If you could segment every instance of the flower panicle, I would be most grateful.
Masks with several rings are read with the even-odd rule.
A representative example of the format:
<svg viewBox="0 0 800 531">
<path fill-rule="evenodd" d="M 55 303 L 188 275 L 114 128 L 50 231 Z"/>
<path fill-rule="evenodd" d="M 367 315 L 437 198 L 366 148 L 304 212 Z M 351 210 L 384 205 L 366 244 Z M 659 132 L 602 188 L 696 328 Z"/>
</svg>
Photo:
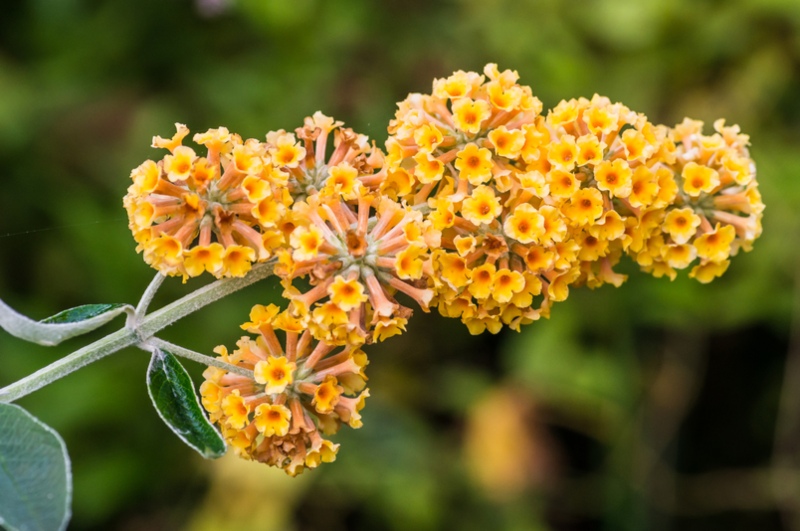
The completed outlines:
<svg viewBox="0 0 800 531">
<path fill-rule="evenodd" d="M 232 353 L 222 346 L 215 350 L 224 361 L 248 371 L 248 377 L 209 367 L 201 391 L 203 405 L 238 455 L 284 469 L 290 476 L 334 460 L 339 446 L 326 439 L 345 424 L 358 429 L 367 391 L 363 346 L 403 333 L 415 306 L 461 320 L 472 334 L 515 329 L 549 315 L 553 304 L 565 300 L 573 287 L 620 286 L 628 277 L 613 270 L 626 254 L 646 272 L 675 279 L 679 270 L 690 269 L 689 276 L 705 284 L 724 273 L 739 250 L 749 251 L 760 234 L 763 209 L 747 134 L 719 119 L 706 134 L 702 122 L 688 119 L 673 127 L 655 124 L 644 115 L 602 96 L 564 100 L 547 111 L 514 71 L 487 64 L 481 73 L 460 71 L 434 81 L 430 94 L 412 94 L 399 103 L 384 147 L 318 111 L 292 132 L 281 129 L 268 132 L 264 141 L 244 139 L 222 127 L 192 136 L 204 153 L 182 144 L 190 131 L 179 123 L 172 138 L 154 137 L 152 146 L 169 151 L 160 161 L 146 161 L 134 170 L 124 203 L 139 253 L 162 274 L 192 277 L 208 272 L 217 277 L 245 275 L 255 261 L 272 260 L 289 305 L 283 312 L 275 305 L 254 307 L 242 329 L 257 337 L 243 336 Z"/>
<path fill-rule="evenodd" d="M 177 133 L 170 139 L 159 137 L 153 139 L 153 147 L 166 149 L 170 152 L 158 161 L 147 160 L 131 172 L 132 183 L 123 202 L 128 214 L 130 228 L 146 262 L 165 275 L 182 276 L 184 280 L 208 272 L 218 278 L 244 276 L 254 263 L 266 260 L 274 254 L 278 222 L 293 201 L 285 188 L 286 180 L 272 163 L 272 157 L 263 143 L 253 139 L 243 140 L 223 127 L 194 135 L 194 141 L 206 149 L 205 155 L 198 155 L 195 150 L 181 143 L 190 132 L 183 124 L 176 124 Z"/>
<path fill-rule="evenodd" d="M 283 469 L 288 475 L 295 476 L 307 468 L 315 468 L 321 463 L 334 461 L 339 447 L 325 437 L 336 433 L 344 423 L 355 429 L 361 427 L 361 411 L 369 394 L 364 369 L 368 363 L 367 357 L 358 347 L 351 345 L 340 347 L 313 338 L 308 330 L 301 331 L 301 326 L 293 316 L 273 305 L 266 306 L 257 305 L 251 310 L 250 320 L 241 327 L 257 337 L 243 336 L 237 343 L 237 348 L 231 353 L 222 345 L 215 350 L 223 360 L 251 372 L 251 376 L 243 376 L 212 367 L 204 371 L 205 380 L 200 389 L 203 405 L 213 422 L 218 424 L 223 435 L 239 456 Z M 284 339 L 279 339 L 278 330 Z"/>
<path fill-rule="evenodd" d="M 518 73 L 489 64 L 479 73 L 458 71 L 449 77 L 435 80 L 431 94 L 412 94 L 399 103 L 386 145 L 385 172 L 380 192 L 427 212 L 425 218 L 441 233 L 440 248 L 431 249 L 428 282 L 435 295 L 431 302 L 445 316 L 460 318 L 473 333 L 500 331 L 505 325 L 518 331 L 521 325 L 549 316 L 551 305 L 568 297 L 570 286 L 621 285 L 627 277 L 613 270 L 623 255 L 630 255 L 645 271 L 671 277 L 697 260 L 689 276 L 706 283 L 726 270 L 729 256 L 749 247 L 760 232 L 761 203 L 755 180 L 755 168 L 747 150 L 748 138 L 736 128 L 715 122 L 715 135 L 703 136 L 702 123 L 688 120 L 674 128 L 653 124 L 642 114 L 602 96 L 564 100 L 545 113 L 529 87 L 518 84 Z"/>
</svg>

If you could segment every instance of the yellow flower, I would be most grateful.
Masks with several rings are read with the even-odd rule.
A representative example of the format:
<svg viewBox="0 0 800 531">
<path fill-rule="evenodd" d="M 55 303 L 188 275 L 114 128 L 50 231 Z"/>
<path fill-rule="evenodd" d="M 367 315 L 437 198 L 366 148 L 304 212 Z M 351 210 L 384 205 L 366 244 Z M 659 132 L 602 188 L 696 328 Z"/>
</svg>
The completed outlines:
<svg viewBox="0 0 800 531">
<path fill-rule="evenodd" d="M 296 139 L 295 135 L 290 133 L 280 133 L 269 139 L 269 141 L 273 146 L 269 149 L 269 153 L 277 165 L 289 168 L 296 168 L 306 155 L 306 151 Z"/>
<path fill-rule="evenodd" d="M 642 166 L 637 167 L 633 172 L 631 183 L 631 191 L 628 200 L 632 207 L 637 208 L 650 206 L 653 202 L 658 191 L 658 184 L 652 171 L 646 166 Z"/>
<path fill-rule="evenodd" d="M 696 238 L 693 242 L 699 256 L 704 259 L 714 262 L 721 263 L 729 257 L 731 250 L 731 244 L 736 236 L 736 231 L 732 225 L 721 226 L 718 222 L 715 229 Z"/>
<path fill-rule="evenodd" d="M 162 148 L 167 149 L 172 152 L 179 146 L 181 145 L 182 141 L 189 133 L 189 129 L 183 124 L 179 123 L 175 123 L 176 131 L 175 135 L 169 139 L 162 138 L 161 136 L 154 136 L 152 140 L 152 147 L 157 148 Z"/>
<path fill-rule="evenodd" d="M 709 167 L 700 165 L 694 162 L 690 162 L 684 166 L 681 176 L 683 179 L 683 191 L 692 197 L 696 197 L 703 193 L 710 193 L 720 184 L 719 175 L 717 171 Z"/>
<path fill-rule="evenodd" d="M 324 238 L 321 230 L 317 227 L 313 225 L 309 227 L 300 226 L 294 229 L 290 237 L 290 244 L 294 249 L 292 255 L 295 260 L 299 261 L 312 260 L 317 256 L 324 242 Z"/>
<path fill-rule="evenodd" d="M 491 112 L 491 108 L 488 102 L 481 100 L 473 100 L 467 97 L 455 100 L 452 105 L 453 119 L 458 129 L 472 135 L 476 135 L 481 129 L 482 122 L 488 118 Z"/>
<path fill-rule="evenodd" d="M 694 235 L 698 226 L 700 225 L 701 221 L 700 217 L 695 214 L 689 207 L 680 209 L 673 209 L 669 211 L 664 220 L 663 231 L 669 234 L 674 242 L 679 244 L 683 244 L 689 241 Z"/>
<path fill-rule="evenodd" d="M 694 278 L 700 282 L 705 284 L 710 282 L 715 278 L 721 276 L 727 269 L 730 264 L 730 260 L 725 260 L 721 262 L 714 262 L 712 261 L 700 264 L 694 267 L 689 274 L 689 278 Z"/>
<path fill-rule="evenodd" d="M 464 200 L 462 205 L 461 212 L 464 218 L 476 225 L 487 224 L 491 223 L 502 211 L 502 207 L 495 194 L 493 189 L 487 186 L 482 185 L 475 188 L 471 196 Z"/>
<path fill-rule="evenodd" d="M 603 238 L 609 240 L 615 240 L 621 238 L 625 234 L 626 226 L 620 214 L 616 210 L 611 210 L 604 213 L 590 229 L 591 233 L 598 235 Z"/>
<path fill-rule="evenodd" d="M 670 267 L 678 269 L 684 269 L 696 258 L 697 253 L 694 247 L 689 244 L 673 244 L 667 245 L 662 249 L 662 255 L 664 260 Z"/>
<path fill-rule="evenodd" d="M 168 155 L 164 157 L 164 169 L 170 181 L 174 182 L 188 179 L 191 171 L 194 160 L 196 157 L 194 150 L 188 147 L 180 146 L 175 148 L 172 155 Z"/>
<path fill-rule="evenodd" d="M 492 173 L 492 159 L 491 150 L 484 148 L 479 148 L 475 143 L 468 143 L 464 149 L 458 152 L 455 166 L 459 173 L 458 177 L 463 180 L 467 180 L 472 184 L 476 186 L 486 182 L 491 179 Z"/>
<path fill-rule="evenodd" d="M 335 407 L 340 399 L 343 389 L 338 383 L 336 377 L 328 375 L 325 379 L 317 388 L 314 393 L 312 404 L 317 412 L 323 414 L 328 414 L 333 412 Z"/>
<path fill-rule="evenodd" d="M 441 144 L 444 138 L 442 133 L 437 126 L 429 124 L 425 124 L 414 132 L 414 140 L 423 153 L 429 154 Z"/>
<path fill-rule="evenodd" d="M 254 411 L 254 424 L 259 433 L 266 437 L 276 436 L 281 437 L 285 436 L 289 432 L 291 417 L 291 411 L 283 405 L 262 403 L 258 405 Z"/>
<path fill-rule="evenodd" d="M 433 209 L 428 216 L 428 218 L 432 223 L 435 230 L 441 231 L 454 225 L 455 219 L 455 208 L 451 200 L 446 197 L 438 197 L 429 199 L 429 206 Z"/>
<path fill-rule="evenodd" d="M 257 333 L 261 326 L 272 324 L 276 317 L 280 312 L 280 308 L 273 304 L 267 305 L 269 306 L 257 305 L 252 307 L 249 315 L 250 321 L 243 324 L 241 328 L 252 333 Z"/>
<path fill-rule="evenodd" d="M 477 299 L 485 299 L 491 295 L 494 284 L 496 269 L 494 265 L 487 263 L 472 270 L 471 277 L 472 281 L 468 288 L 469 292 Z"/>
<path fill-rule="evenodd" d="M 325 181 L 320 193 L 324 195 L 330 195 L 343 198 L 347 200 L 356 200 L 360 192 L 361 183 L 358 179 L 358 170 L 347 162 L 343 162 L 330 168 L 329 169 L 330 176 Z"/>
<path fill-rule="evenodd" d="M 749 184 L 753 181 L 754 165 L 750 159 L 746 157 L 731 153 L 726 155 L 722 159 L 722 167 L 725 173 L 738 184 L 744 186 Z"/>
<path fill-rule="evenodd" d="M 235 389 L 221 400 L 222 410 L 227 418 L 226 424 L 235 429 L 241 429 L 245 424 L 250 411 L 249 407 L 242 398 L 239 390 Z"/>
<path fill-rule="evenodd" d="M 603 157 L 603 152 L 606 147 L 604 143 L 599 141 L 596 136 L 591 134 L 579 137 L 576 144 L 578 151 L 577 160 L 576 162 L 578 166 L 583 166 L 589 164 L 596 165 L 602 161 Z"/>
<path fill-rule="evenodd" d="M 284 203 L 272 197 L 268 197 L 258 202 L 253 208 L 251 212 L 253 217 L 257 220 L 262 227 L 269 228 L 276 227 L 286 215 L 287 209 Z M 274 234 L 269 231 L 264 231 L 264 236 Z M 284 243 L 283 238 L 280 243 Z"/>
<path fill-rule="evenodd" d="M 544 198 L 550 195 L 549 185 L 544 175 L 538 171 L 528 171 L 518 175 L 521 186 L 527 191 L 540 198 Z"/>
<path fill-rule="evenodd" d="M 222 270 L 226 276 L 237 277 L 243 277 L 251 268 L 251 264 L 256 258 L 254 248 L 234 244 L 227 247 L 222 258 Z"/>
<path fill-rule="evenodd" d="M 269 181 L 262 179 L 258 176 L 251 175 L 246 177 L 242 183 L 242 188 L 248 200 L 253 203 L 257 203 L 266 198 L 271 196 L 272 194 L 271 186 Z"/>
<path fill-rule="evenodd" d="M 554 207 L 546 205 L 539 208 L 539 213 L 543 216 L 544 226 L 544 232 L 540 238 L 541 242 L 546 245 L 555 242 L 560 242 L 565 239 L 568 229 L 566 221 L 560 211 Z"/>
<path fill-rule="evenodd" d="M 653 202 L 652 206 L 659 208 L 663 208 L 673 203 L 678 194 L 678 185 L 676 181 L 672 170 L 665 168 L 659 168 L 656 172 L 656 176 L 658 184 L 658 192 Z"/>
<path fill-rule="evenodd" d="M 571 171 L 574 167 L 576 163 L 578 155 L 578 150 L 575 138 L 571 135 L 563 135 L 558 142 L 552 143 L 548 149 L 547 159 L 555 168 L 565 171 Z"/>
<path fill-rule="evenodd" d="M 522 274 L 519 272 L 506 269 L 502 269 L 497 271 L 494 277 L 494 282 L 491 295 L 493 299 L 500 303 L 506 303 L 510 301 L 514 295 L 521 292 L 525 287 L 525 280 Z"/>
<path fill-rule="evenodd" d="M 585 114 L 585 120 L 588 128 L 594 135 L 607 135 L 618 128 L 619 118 L 612 106 L 602 105 L 594 105 L 587 110 Z"/>
<path fill-rule="evenodd" d="M 524 260 L 529 271 L 538 273 L 546 271 L 553 267 L 555 257 L 553 252 L 546 249 L 540 246 L 529 246 Z"/>
<path fill-rule="evenodd" d="M 293 380 L 293 374 L 296 367 L 295 363 L 291 362 L 284 356 L 277 357 L 271 356 L 264 361 L 259 361 L 255 364 L 254 371 L 254 378 L 257 383 L 265 385 L 265 392 L 269 394 L 282 393 Z"/>
<path fill-rule="evenodd" d="M 215 242 L 207 246 L 198 246 L 186 252 L 184 259 L 184 266 L 188 274 L 193 277 L 199 276 L 204 270 L 216 276 L 223 267 L 223 257 L 225 250 L 221 244 Z"/>
<path fill-rule="evenodd" d="M 209 151 L 224 154 L 229 152 L 232 148 L 231 142 L 232 136 L 228 129 L 224 127 L 222 127 L 215 129 L 210 129 L 203 133 L 196 133 L 193 137 L 194 142 L 201 145 L 204 145 Z M 188 128 L 185 132 L 188 133 Z"/>
<path fill-rule="evenodd" d="M 578 111 L 577 102 L 574 100 L 566 101 L 568 100 L 561 100 L 548 114 L 547 121 L 554 126 L 558 126 L 575 120 L 578 116 Z"/>
<path fill-rule="evenodd" d="M 447 78 L 433 80 L 433 94 L 440 98 L 449 98 L 454 100 L 470 96 L 473 92 L 483 81 L 483 76 L 473 72 L 466 72 L 459 70 Z"/>
<path fill-rule="evenodd" d="M 621 159 L 615 159 L 613 162 L 603 161 L 598 164 L 595 169 L 595 177 L 598 189 L 603 191 L 607 191 L 614 196 L 624 198 L 629 196 L 632 190 L 632 171 L 627 163 Z"/>
<path fill-rule="evenodd" d="M 356 308 L 369 299 L 364 292 L 363 286 L 356 280 L 345 280 L 340 274 L 328 288 L 328 293 L 332 302 L 341 309 L 346 312 Z"/>
<path fill-rule="evenodd" d="M 510 216 L 507 217 L 504 223 L 503 228 L 506 235 L 524 244 L 532 243 L 539 240 L 545 232 L 544 222 L 544 218 L 530 203 L 523 203 L 515 208 Z"/>
<path fill-rule="evenodd" d="M 458 289 L 464 287 L 469 283 L 471 272 L 464 259 L 458 256 L 440 251 L 434 252 L 434 262 L 439 266 L 441 278 L 453 289 Z"/>
<path fill-rule="evenodd" d="M 414 168 L 414 176 L 418 179 L 420 183 L 426 184 L 440 180 L 444 172 L 444 165 L 440 160 L 433 158 L 428 154 L 421 150 L 414 158 L 416 165 Z"/>
<path fill-rule="evenodd" d="M 351 427 L 355 429 L 362 427 L 362 423 L 360 411 L 362 410 L 365 404 L 365 400 L 369 397 L 369 389 L 362 392 L 358 397 L 340 397 L 336 407 L 336 412 L 339 417 Z"/>
<path fill-rule="evenodd" d="M 626 129 L 621 136 L 621 140 L 624 146 L 627 161 L 634 161 L 649 156 L 652 151 L 652 146 L 649 145 L 644 135 L 639 131 L 635 129 Z"/>
<path fill-rule="evenodd" d="M 512 130 L 508 130 L 505 126 L 501 126 L 489 132 L 488 137 L 497 155 L 513 159 L 518 157 L 525 142 L 525 136 L 524 132 L 518 129 Z"/>
<path fill-rule="evenodd" d="M 602 194 L 597 189 L 591 188 L 585 188 L 579 190 L 572 195 L 568 204 L 563 207 L 563 211 L 569 220 L 578 225 L 588 225 L 592 224 L 602 215 L 604 210 Z"/>
<path fill-rule="evenodd" d="M 407 280 L 415 280 L 421 278 L 423 274 L 424 260 L 426 257 L 426 248 L 421 245 L 412 245 L 397 254 L 395 265 L 398 277 Z"/>
<path fill-rule="evenodd" d="M 580 249 L 577 256 L 584 261 L 595 261 L 604 256 L 608 253 L 608 240 L 598 238 L 590 232 L 586 232 L 579 237 Z"/>
<path fill-rule="evenodd" d="M 566 199 L 572 196 L 578 189 L 580 184 L 572 173 L 565 171 L 555 169 L 549 172 L 548 172 L 546 177 L 549 185 L 550 193 L 553 197 L 561 199 Z"/>
</svg>

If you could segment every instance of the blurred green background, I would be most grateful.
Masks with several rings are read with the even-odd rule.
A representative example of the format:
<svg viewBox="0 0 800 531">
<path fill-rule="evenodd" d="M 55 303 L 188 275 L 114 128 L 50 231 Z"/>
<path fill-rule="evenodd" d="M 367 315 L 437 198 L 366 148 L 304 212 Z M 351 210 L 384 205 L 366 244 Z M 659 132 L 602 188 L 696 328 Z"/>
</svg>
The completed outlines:
<svg viewBox="0 0 800 531">
<path fill-rule="evenodd" d="M 40 319 L 70 306 L 95 302 L 135 302 L 154 274 L 136 253 L 121 203 L 133 166 L 164 154 L 149 147 L 153 135 L 171 136 L 174 122 L 185 122 L 194 132 L 223 125 L 243 135 L 262 138 L 268 130 L 299 127 L 303 117 L 319 109 L 382 143 L 396 103 L 409 92 L 429 92 L 432 80 L 458 69 L 479 71 L 487 61 L 516 70 L 549 109 L 561 99 L 601 93 L 670 126 L 689 116 L 710 123 L 721 116 L 750 134 L 766 209 L 763 234 L 752 253 L 736 257 L 725 277 L 706 287 L 683 277 L 673 282 L 635 273 L 620 289 L 577 290 L 545 320 L 522 331 L 472 337 L 459 322 L 417 312 L 406 334 L 370 349 L 370 397 L 361 430 L 342 430 L 338 460 L 293 480 L 276 471 L 231 459 L 206 463 L 169 432 L 150 405 L 143 380 L 149 356 L 131 348 L 74 374 L 18 402 L 63 434 L 74 464 L 74 530 L 406 529 L 613 530 L 800 529 L 800 260 L 800 3 L 795 0 L 459 0 L 443 1 L 293 0 L 140 0 L 136 2 L 84 0 L 23 0 L 3 4 L 0 25 L 0 297 L 24 313 Z M 263 282 L 187 318 L 163 333 L 164 338 L 207 353 L 220 342 L 232 346 L 252 304 L 278 300 L 278 283 Z M 0 386 L 11 382 L 83 345 L 82 339 L 48 350 L 0 334 Z M 163 304 L 204 283 L 171 281 L 163 287 L 155 304 Z"/>
</svg>

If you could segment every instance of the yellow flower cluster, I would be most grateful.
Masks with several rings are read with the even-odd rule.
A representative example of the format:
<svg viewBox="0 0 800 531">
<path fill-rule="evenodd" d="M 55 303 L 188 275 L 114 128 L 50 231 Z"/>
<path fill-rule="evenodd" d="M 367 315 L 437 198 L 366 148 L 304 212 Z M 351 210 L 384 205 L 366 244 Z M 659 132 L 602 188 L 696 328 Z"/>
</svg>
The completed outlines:
<svg viewBox="0 0 800 531">
<path fill-rule="evenodd" d="M 237 344 L 238 348 L 230 354 L 223 345 L 216 349 L 222 360 L 248 371 L 248 377 L 211 366 L 204 373 L 205 380 L 201 387 L 202 404 L 209 413 L 211 420 L 219 425 L 225 438 L 240 456 L 284 469 L 292 477 L 308 468 L 316 468 L 320 463 L 334 461 L 339 447 L 322 436 L 337 433 L 343 422 L 354 428 L 361 427 L 361 410 L 370 392 L 365 387 L 364 369 L 368 362 L 365 354 L 353 346 L 338 347 L 322 341 L 317 341 L 291 316 L 274 305 L 266 307 L 258 305 L 251 310 L 249 322 L 242 325 L 243 329 L 258 336 L 256 340 L 244 335 Z M 276 330 L 281 330 L 285 338 L 284 344 L 279 340 Z"/>
<path fill-rule="evenodd" d="M 153 138 L 153 147 L 169 149 L 170 153 L 157 163 L 149 159 L 131 172 L 132 183 L 123 201 L 129 218 L 129 226 L 146 262 L 165 275 L 180 275 L 184 278 L 198 276 L 206 271 L 217 277 L 242 277 L 250 270 L 252 263 L 268 259 L 271 255 L 271 248 L 282 240 L 276 228 L 292 199 L 286 188 L 287 176 L 275 168 L 264 144 L 253 139 L 243 140 L 223 127 L 194 135 L 194 141 L 207 149 L 207 156 L 198 156 L 193 149 L 181 144 L 190 131 L 183 124 L 176 124 L 177 132 L 171 139 Z"/>
<path fill-rule="evenodd" d="M 324 196 L 342 198 L 352 201 L 367 190 L 374 189 L 382 179 L 383 153 L 372 144 L 366 135 L 358 134 L 351 129 L 342 127 L 343 123 L 317 112 L 313 116 L 305 118 L 303 126 L 296 129 L 294 134 L 281 130 L 267 133 L 267 143 L 274 162 L 288 175 L 288 187 L 294 201 L 303 200 L 318 193 Z M 333 141 L 328 155 L 329 140 Z"/>
<path fill-rule="evenodd" d="M 748 152 L 749 137 L 740 133 L 739 126 L 726 127 L 722 119 L 714 123 L 715 134 L 702 135 L 703 122 L 686 119 L 672 130 L 672 138 L 677 145 L 675 163 L 672 167 L 677 185 L 674 199 L 666 209 L 649 212 L 649 223 L 642 229 L 641 248 L 633 249 L 635 259 L 645 269 L 657 276 L 667 275 L 674 280 L 677 269 L 684 269 L 698 260 L 688 275 L 705 284 L 726 271 L 730 262 L 729 258 L 741 249 L 749 251 L 762 230 L 761 220 L 764 207 L 755 178 L 755 166 Z"/>
<path fill-rule="evenodd" d="M 432 301 L 444 316 L 459 317 L 473 333 L 497 332 L 505 325 L 518 331 L 521 325 L 549 315 L 551 304 L 566 299 L 570 285 L 619 285 L 627 278 L 613 270 L 623 253 L 631 255 L 646 271 L 675 278 L 675 269 L 687 268 L 698 256 L 700 261 L 689 275 L 705 283 L 726 270 L 729 255 L 749 246 L 760 231 L 761 204 L 754 176 L 756 171 L 747 151 L 747 137 L 719 122 L 715 136 L 701 136 L 701 122 L 687 121 L 673 129 L 651 123 L 646 116 L 601 96 L 563 101 L 545 114 L 529 87 L 517 84 L 518 74 L 489 63 L 482 74 L 459 71 L 449 77 L 435 80 L 430 95 L 412 94 L 398 106 L 387 143 L 385 194 L 398 197 L 413 207 L 427 206 L 434 229 L 442 231 L 441 248 L 431 250 L 431 286 L 437 294 Z"/>
<path fill-rule="evenodd" d="M 245 275 L 253 262 L 270 260 L 282 282 L 288 308 L 256 306 L 244 328 L 259 338 L 242 338 L 233 354 L 218 346 L 220 356 L 253 376 L 209 368 L 201 390 L 205 407 L 239 454 L 282 468 L 292 475 L 335 457 L 338 446 L 321 437 L 336 432 L 343 422 L 358 428 L 365 396 L 363 367 L 368 363 L 360 347 L 404 332 L 412 310 L 402 300 L 411 299 L 425 311 L 435 306 L 443 316 L 460 318 L 473 334 L 513 329 L 549 315 L 553 303 L 567 299 L 571 286 L 621 285 L 627 278 L 613 269 L 626 253 L 645 271 L 674 279 L 678 270 L 693 266 L 689 276 L 706 283 L 727 270 L 730 256 L 750 248 L 760 233 L 763 208 L 745 134 L 719 120 L 712 135 L 703 134 L 701 122 L 687 119 L 673 128 L 651 123 L 646 116 L 601 96 L 563 101 L 546 112 L 529 87 L 518 84 L 518 73 L 489 64 L 480 73 L 460 71 L 433 82 L 432 94 L 411 94 L 399 104 L 384 149 L 318 111 L 292 133 L 282 130 L 267 133 L 265 142 L 243 139 L 221 127 L 193 137 L 208 150 L 205 157 L 180 144 L 189 131 L 182 124 L 172 139 L 155 138 L 152 145 L 170 150 L 160 162 L 147 161 L 132 172 L 133 183 L 125 199 L 132 232 L 146 261 L 164 274 L 192 277 L 207 271 L 217 277 Z M 282 330 L 287 340 L 282 347 L 274 330 Z"/>
<path fill-rule="evenodd" d="M 422 213 L 388 198 L 364 190 L 354 202 L 348 202 L 344 197 L 318 194 L 296 203 L 293 208 L 295 228 L 289 239 L 290 249 L 279 252 L 279 264 L 274 271 L 283 279 L 287 289 L 284 294 L 291 302 L 290 311 L 307 325 L 316 338 L 337 344 L 357 344 L 383 340 L 403 331 L 412 310 L 398 303 L 393 295 L 398 291 L 412 298 L 427 312 L 434 291 L 426 287 L 425 265 L 429 257 L 429 249 L 439 247 L 441 234 L 431 228 L 431 222 L 423 220 Z M 312 288 L 304 293 L 292 286 L 292 280 L 300 276 L 309 276 Z"/>
</svg>

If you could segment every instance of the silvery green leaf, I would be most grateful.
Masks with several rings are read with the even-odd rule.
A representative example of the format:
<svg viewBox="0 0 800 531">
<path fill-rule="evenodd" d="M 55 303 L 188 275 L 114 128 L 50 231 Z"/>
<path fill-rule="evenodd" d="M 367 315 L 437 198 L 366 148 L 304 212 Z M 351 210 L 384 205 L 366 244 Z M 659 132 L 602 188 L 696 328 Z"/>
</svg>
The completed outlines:
<svg viewBox="0 0 800 531">
<path fill-rule="evenodd" d="M 72 337 L 84 334 L 96 329 L 108 322 L 120 314 L 132 311 L 132 306 L 125 304 L 95 304 L 85 305 L 63 311 L 55 315 L 38 322 L 16 312 L 0 299 L 0 326 L 11 334 L 22 339 L 46 346 L 52 346 Z"/>
<path fill-rule="evenodd" d="M 71 493 L 71 476 L 70 463 L 65 444 L 57 432 L 34 417 L 17 405 L 0 403 L 0 524 L 12 531 L 55 531 L 65 529 L 70 517 Z"/>
</svg>

